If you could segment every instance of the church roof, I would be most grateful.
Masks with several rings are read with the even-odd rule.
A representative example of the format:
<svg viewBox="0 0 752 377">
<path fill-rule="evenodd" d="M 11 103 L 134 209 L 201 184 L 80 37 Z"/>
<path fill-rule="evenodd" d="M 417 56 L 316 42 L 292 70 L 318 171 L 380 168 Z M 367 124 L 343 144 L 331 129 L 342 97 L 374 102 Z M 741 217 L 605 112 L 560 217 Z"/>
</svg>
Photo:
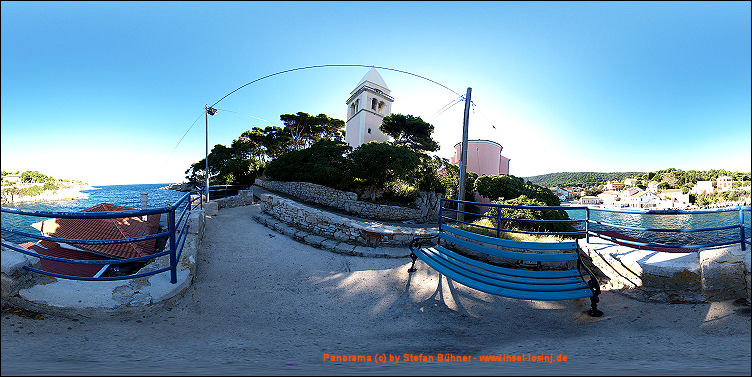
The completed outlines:
<svg viewBox="0 0 752 377">
<path fill-rule="evenodd" d="M 351 93 L 353 93 L 366 82 L 371 82 L 369 83 L 374 84 L 382 89 L 385 89 L 386 91 L 390 91 L 386 84 L 381 76 L 375 68 L 371 68 L 363 77 Z"/>
</svg>

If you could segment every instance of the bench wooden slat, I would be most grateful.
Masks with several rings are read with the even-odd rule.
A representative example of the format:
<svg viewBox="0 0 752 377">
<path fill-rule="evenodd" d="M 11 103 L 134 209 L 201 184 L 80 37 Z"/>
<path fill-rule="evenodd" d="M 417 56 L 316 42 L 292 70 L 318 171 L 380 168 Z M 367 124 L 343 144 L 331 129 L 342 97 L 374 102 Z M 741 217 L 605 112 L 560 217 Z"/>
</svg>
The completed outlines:
<svg viewBox="0 0 752 377">
<path fill-rule="evenodd" d="M 439 252 L 447 255 L 456 260 L 493 273 L 497 275 L 502 275 L 514 280 L 511 281 L 520 283 L 527 282 L 531 284 L 564 284 L 582 281 L 578 270 L 566 270 L 544 271 L 516 269 L 497 266 L 469 258 L 444 247 L 439 245 L 433 246 Z"/>
<path fill-rule="evenodd" d="M 442 225 L 440 230 L 448 232 L 478 241 L 494 245 L 515 248 L 534 250 L 565 250 L 576 249 L 578 245 L 574 241 L 546 243 L 538 242 L 515 241 L 492 237 L 486 236 L 480 234 L 474 233 L 443 224 Z"/>
<path fill-rule="evenodd" d="M 491 272 L 471 265 L 465 264 L 452 258 L 448 254 L 444 254 L 433 248 L 423 248 L 422 252 L 444 266 L 471 279 L 496 286 L 524 291 L 543 292 L 557 292 L 570 291 L 587 288 L 586 284 L 581 278 L 573 279 L 573 281 L 567 283 L 549 284 L 541 284 L 540 281 L 550 279 L 527 279 L 539 282 L 520 282 L 510 281 L 508 277 Z M 511 279 L 525 279 L 512 277 Z"/>
<path fill-rule="evenodd" d="M 471 249 L 485 254 L 512 259 L 527 261 L 555 262 L 568 261 L 573 261 L 577 260 L 577 256 L 576 252 L 549 254 L 529 253 L 517 252 L 492 248 L 463 240 L 446 233 L 442 232 L 438 236 L 446 241 Z"/>
<path fill-rule="evenodd" d="M 455 271 L 445 266 L 432 258 L 418 248 L 415 252 L 422 260 L 434 269 L 449 278 L 468 287 L 482 291 L 491 294 L 507 297 L 520 299 L 543 300 L 565 300 L 589 297 L 592 297 L 592 292 L 588 288 L 575 290 L 559 292 L 546 292 L 526 291 L 500 287 L 489 284 L 470 278 Z"/>
</svg>

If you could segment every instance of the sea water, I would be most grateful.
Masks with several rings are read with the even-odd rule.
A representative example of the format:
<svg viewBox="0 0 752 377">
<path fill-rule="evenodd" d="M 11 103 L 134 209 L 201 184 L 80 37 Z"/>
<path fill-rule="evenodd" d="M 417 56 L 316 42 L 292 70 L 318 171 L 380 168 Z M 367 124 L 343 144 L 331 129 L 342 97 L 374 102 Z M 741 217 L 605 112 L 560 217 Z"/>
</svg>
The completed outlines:
<svg viewBox="0 0 752 377">
<path fill-rule="evenodd" d="M 720 243 L 739 239 L 740 235 L 739 220 L 739 211 L 700 213 L 702 214 L 659 214 L 637 213 L 624 213 L 600 211 L 590 209 L 590 219 L 611 224 L 643 228 L 658 229 L 690 229 L 709 228 L 733 225 L 737 225 L 737 228 L 710 231 L 674 233 L 625 229 L 610 226 L 591 223 L 588 228 L 592 231 L 614 231 L 624 235 L 649 242 L 673 245 L 699 245 Z M 571 219 L 586 219 L 586 214 L 585 210 L 566 210 Z M 743 212 L 745 225 L 750 226 L 750 210 Z M 750 237 L 750 230 L 745 229 L 745 237 Z M 583 222 L 576 226 L 579 230 L 584 228 Z"/>
<path fill-rule="evenodd" d="M 175 203 L 187 193 L 159 188 L 169 185 L 165 184 L 142 184 L 120 185 L 94 186 L 92 190 L 80 191 L 89 197 L 80 199 L 53 201 L 27 202 L 7 205 L 5 207 L 34 211 L 77 212 L 101 203 L 107 203 L 141 209 L 141 193 L 148 193 L 147 208 L 159 208 Z M 2 212 L 2 227 L 34 234 L 39 232 L 30 225 L 48 218 L 13 214 Z M 3 231 L 2 238 L 7 241 L 15 243 L 35 242 L 35 239 L 17 235 Z"/>
</svg>

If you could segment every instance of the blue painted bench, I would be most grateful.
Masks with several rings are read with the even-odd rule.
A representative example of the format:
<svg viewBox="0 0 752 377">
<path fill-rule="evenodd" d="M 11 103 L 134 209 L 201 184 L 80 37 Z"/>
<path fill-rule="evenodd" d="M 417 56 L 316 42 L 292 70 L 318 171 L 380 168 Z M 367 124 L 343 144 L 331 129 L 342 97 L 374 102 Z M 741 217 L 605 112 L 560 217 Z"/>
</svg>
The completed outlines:
<svg viewBox="0 0 752 377">
<path fill-rule="evenodd" d="M 594 274 L 582 261 L 575 242 L 544 243 L 515 241 L 486 236 L 441 224 L 437 236 L 414 238 L 410 245 L 412 264 L 408 272 L 415 272 L 415 262 L 419 258 L 435 270 L 447 277 L 468 287 L 491 294 L 511 298 L 534 300 L 564 300 L 590 297 L 591 305 L 588 314 L 594 317 L 601 317 L 604 313 L 597 309 L 600 291 L 598 282 Z M 520 261 L 538 262 L 538 266 L 545 262 L 556 262 L 577 261 L 577 269 L 565 270 L 537 270 L 503 267 L 468 257 L 441 245 L 441 241 L 471 250 L 478 253 Z M 564 252 L 553 254 L 545 254 L 510 251 L 491 246 L 533 250 L 576 250 L 572 252 Z M 433 245 L 422 247 L 424 243 L 438 237 L 439 240 Z M 586 282 L 581 274 L 580 269 L 585 270 L 590 279 Z"/>
</svg>

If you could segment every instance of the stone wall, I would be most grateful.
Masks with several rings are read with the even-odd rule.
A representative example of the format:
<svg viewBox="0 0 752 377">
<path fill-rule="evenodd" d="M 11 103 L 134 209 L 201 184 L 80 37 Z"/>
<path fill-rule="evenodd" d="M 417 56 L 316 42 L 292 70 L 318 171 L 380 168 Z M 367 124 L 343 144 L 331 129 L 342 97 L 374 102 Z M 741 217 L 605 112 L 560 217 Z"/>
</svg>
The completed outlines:
<svg viewBox="0 0 752 377">
<path fill-rule="evenodd" d="M 292 200 L 269 194 L 264 194 L 259 196 L 262 210 L 277 219 L 295 227 L 323 237 L 355 245 L 374 246 L 390 246 L 395 247 L 408 246 L 412 238 L 433 235 L 437 233 L 436 229 L 432 229 L 390 226 L 384 225 L 377 222 L 358 221 L 305 205 Z"/>
<path fill-rule="evenodd" d="M 419 192 L 418 197 L 414 203 L 417 208 L 411 208 L 378 204 L 359 201 L 356 193 L 343 191 L 316 184 L 305 182 L 293 182 L 271 181 L 256 179 L 255 184 L 266 189 L 294 197 L 302 201 L 327 206 L 360 217 L 370 219 L 392 221 L 414 220 L 418 222 L 424 222 L 438 219 L 438 209 L 440 197 L 439 193 Z"/>
</svg>

